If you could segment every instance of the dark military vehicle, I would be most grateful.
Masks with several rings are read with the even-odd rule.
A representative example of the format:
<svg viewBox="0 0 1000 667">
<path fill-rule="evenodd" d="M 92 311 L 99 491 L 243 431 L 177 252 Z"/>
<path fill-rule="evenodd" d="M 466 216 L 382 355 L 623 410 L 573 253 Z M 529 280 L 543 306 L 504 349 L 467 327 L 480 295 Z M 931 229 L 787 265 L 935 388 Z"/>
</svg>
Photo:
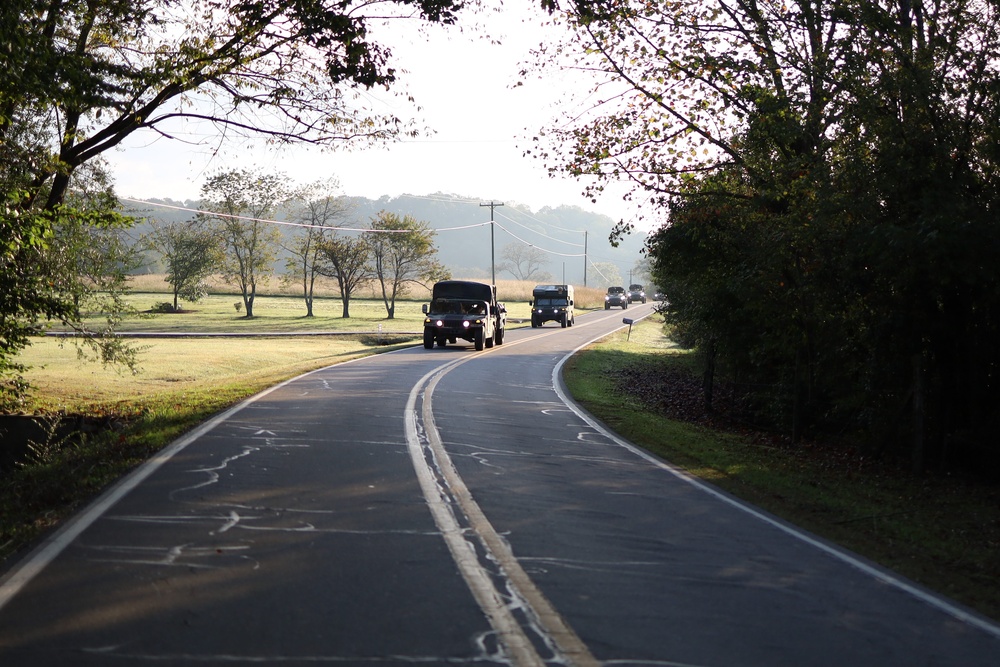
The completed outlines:
<svg viewBox="0 0 1000 667">
<path fill-rule="evenodd" d="M 626 309 L 629 303 L 628 296 L 624 288 L 620 286 L 612 286 L 607 289 L 607 293 L 605 296 L 605 311 L 613 307 L 621 307 L 622 309 Z"/>
<path fill-rule="evenodd" d="M 647 297 L 642 284 L 633 284 L 629 286 L 628 297 L 628 302 L 630 303 L 640 302 L 644 304 L 646 303 Z"/>
<path fill-rule="evenodd" d="M 432 290 L 432 302 L 424 305 L 423 310 L 426 316 L 424 323 L 423 341 L 425 349 L 432 349 L 435 343 L 440 347 L 456 343 L 459 338 L 473 343 L 477 352 L 503 343 L 506 315 L 506 308 L 496 300 L 496 286 L 476 282 L 451 280 L 436 283 Z"/>
<path fill-rule="evenodd" d="M 531 326 L 535 328 L 540 327 L 545 321 L 558 321 L 563 328 L 575 324 L 574 299 L 573 285 L 537 285 L 533 290 L 533 300 L 528 304 L 532 307 L 531 314 Z"/>
</svg>

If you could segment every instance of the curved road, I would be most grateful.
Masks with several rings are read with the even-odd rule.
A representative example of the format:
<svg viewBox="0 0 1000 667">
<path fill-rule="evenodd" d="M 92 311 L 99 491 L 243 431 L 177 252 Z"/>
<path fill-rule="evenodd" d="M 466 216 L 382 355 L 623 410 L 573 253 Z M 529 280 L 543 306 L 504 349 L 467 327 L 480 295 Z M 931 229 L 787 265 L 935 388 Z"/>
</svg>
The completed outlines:
<svg viewBox="0 0 1000 667">
<path fill-rule="evenodd" d="M 615 437 L 569 403 L 557 384 L 559 366 L 571 351 L 650 311 L 649 306 L 583 315 L 575 327 L 511 330 L 504 345 L 479 353 L 464 345 L 428 350 L 418 347 L 323 369 L 280 385 L 229 411 L 176 442 L 70 522 L 0 579 L 0 663 L 4 665 L 441 665 L 878 666 L 952 665 L 996 667 L 1000 662 L 1000 627 L 706 486 Z"/>
</svg>

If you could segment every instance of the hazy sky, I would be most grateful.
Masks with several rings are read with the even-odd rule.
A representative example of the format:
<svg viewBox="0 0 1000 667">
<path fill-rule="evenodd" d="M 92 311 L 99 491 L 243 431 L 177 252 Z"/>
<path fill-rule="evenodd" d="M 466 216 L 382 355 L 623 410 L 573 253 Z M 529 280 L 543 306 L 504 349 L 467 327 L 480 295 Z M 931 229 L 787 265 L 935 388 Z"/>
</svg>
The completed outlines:
<svg viewBox="0 0 1000 667">
<path fill-rule="evenodd" d="M 531 147 L 531 137 L 558 115 L 558 106 L 564 102 L 566 85 L 584 88 L 580 83 L 568 84 L 564 77 L 543 82 L 529 80 L 517 88 L 519 64 L 528 58 L 529 50 L 547 37 L 542 18 L 530 0 L 506 0 L 503 13 L 478 16 L 502 42 L 495 45 L 468 31 L 435 28 L 426 35 L 394 35 L 385 39 L 393 48 L 396 66 L 409 71 L 402 78 L 423 109 L 418 118 L 438 132 L 435 136 L 364 151 L 327 153 L 301 148 L 291 152 L 235 151 L 226 156 L 211 158 L 206 150 L 157 138 L 151 133 L 134 135 L 122 150 L 109 154 L 120 196 L 140 198 L 152 197 L 195 198 L 206 175 L 224 168 L 259 167 L 284 172 L 300 185 L 331 176 L 340 180 L 342 194 L 374 198 L 404 194 L 423 195 L 439 192 L 480 199 L 526 204 L 536 210 L 543 206 L 574 205 L 617 218 L 632 216 L 629 207 L 621 202 L 621 187 L 592 204 L 580 195 L 583 185 L 571 180 L 551 180 L 536 159 L 523 157 L 524 150 Z M 377 100 L 404 118 L 418 113 L 384 93 Z"/>
</svg>

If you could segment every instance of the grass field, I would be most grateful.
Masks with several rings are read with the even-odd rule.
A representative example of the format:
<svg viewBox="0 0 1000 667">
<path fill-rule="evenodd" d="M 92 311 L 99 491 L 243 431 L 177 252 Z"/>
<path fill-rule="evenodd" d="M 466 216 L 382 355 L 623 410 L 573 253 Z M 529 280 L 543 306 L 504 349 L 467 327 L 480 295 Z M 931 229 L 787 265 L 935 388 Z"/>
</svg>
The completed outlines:
<svg viewBox="0 0 1000 667">
<path fill-rule="evenodd" d="M 380 351 L 388 344 L 416 343 L 417 337 L 385 334 L 380 339 L 377 335 L 351 336 L 220 338 L 199 337 L 141 340 L 134 343 L 140 348 L 138 373 L 80 360 L 72 343 L 52 338 L 37 340 L 20 358 L 33 367 L 27 376 L 35 388 L 32 408 L 72 412 L 106 411 L 109 406 L 138 405 L 172 395 L 180 396 L 220 384 L 246 383 L 250 386 L 262 386 L 311 370 Z"/>
</svg>

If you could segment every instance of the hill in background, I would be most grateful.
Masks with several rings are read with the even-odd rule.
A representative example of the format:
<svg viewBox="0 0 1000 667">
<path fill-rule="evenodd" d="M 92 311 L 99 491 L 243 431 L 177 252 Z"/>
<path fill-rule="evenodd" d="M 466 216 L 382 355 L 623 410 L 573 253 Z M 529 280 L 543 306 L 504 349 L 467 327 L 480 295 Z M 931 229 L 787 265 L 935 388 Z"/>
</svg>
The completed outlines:
<svg viewBox="0 0 1000 667">
<path fill-rule="evenodd" d="M 510 244 L 535 247 L 545 252 L 548 259 L 542 270 L 548 273 L 552 282 L 584 285 L 584 252 L 588 260 L 586 285 L 627 284 L 641 257 L 644 235 L 634 234 L 625 238 L 617 248 L 611 246 L 608 236 L 617 221 L 605 215 L 590 212 L 574 206 L 545 207 L 536 212 L 524 205 L 511 202 L 493 209 L 492 247 L 497 265 L 501 264 L 503 249 Z M 381 210 L 427 222 L 437 232 L 435 240 L 440 260 L 456 277 L 489 279 L 491 274 L 491 242 L 490 207 L 480 205 L 489 201 L 441 194 L 423 196 L 405 195 L 374 200 L 361 197 L 345 197 L 349 212 L 338 226 L 364 229 Z M 151 199 L 148 205 L 130 203 L 129 213 L 142 219 L 133 232 L 137 236 L 149 231 L 151 223 L 189 221 L 195 215 L 189 209 L 198 209 L 198 202 L 190 200 L 182 202 L 169 199 Z M 497 280 L 513 277 L 498 270 Z M 294 233 L 294 228 L 282 227 L 283 233 Z"/>
</svg>

